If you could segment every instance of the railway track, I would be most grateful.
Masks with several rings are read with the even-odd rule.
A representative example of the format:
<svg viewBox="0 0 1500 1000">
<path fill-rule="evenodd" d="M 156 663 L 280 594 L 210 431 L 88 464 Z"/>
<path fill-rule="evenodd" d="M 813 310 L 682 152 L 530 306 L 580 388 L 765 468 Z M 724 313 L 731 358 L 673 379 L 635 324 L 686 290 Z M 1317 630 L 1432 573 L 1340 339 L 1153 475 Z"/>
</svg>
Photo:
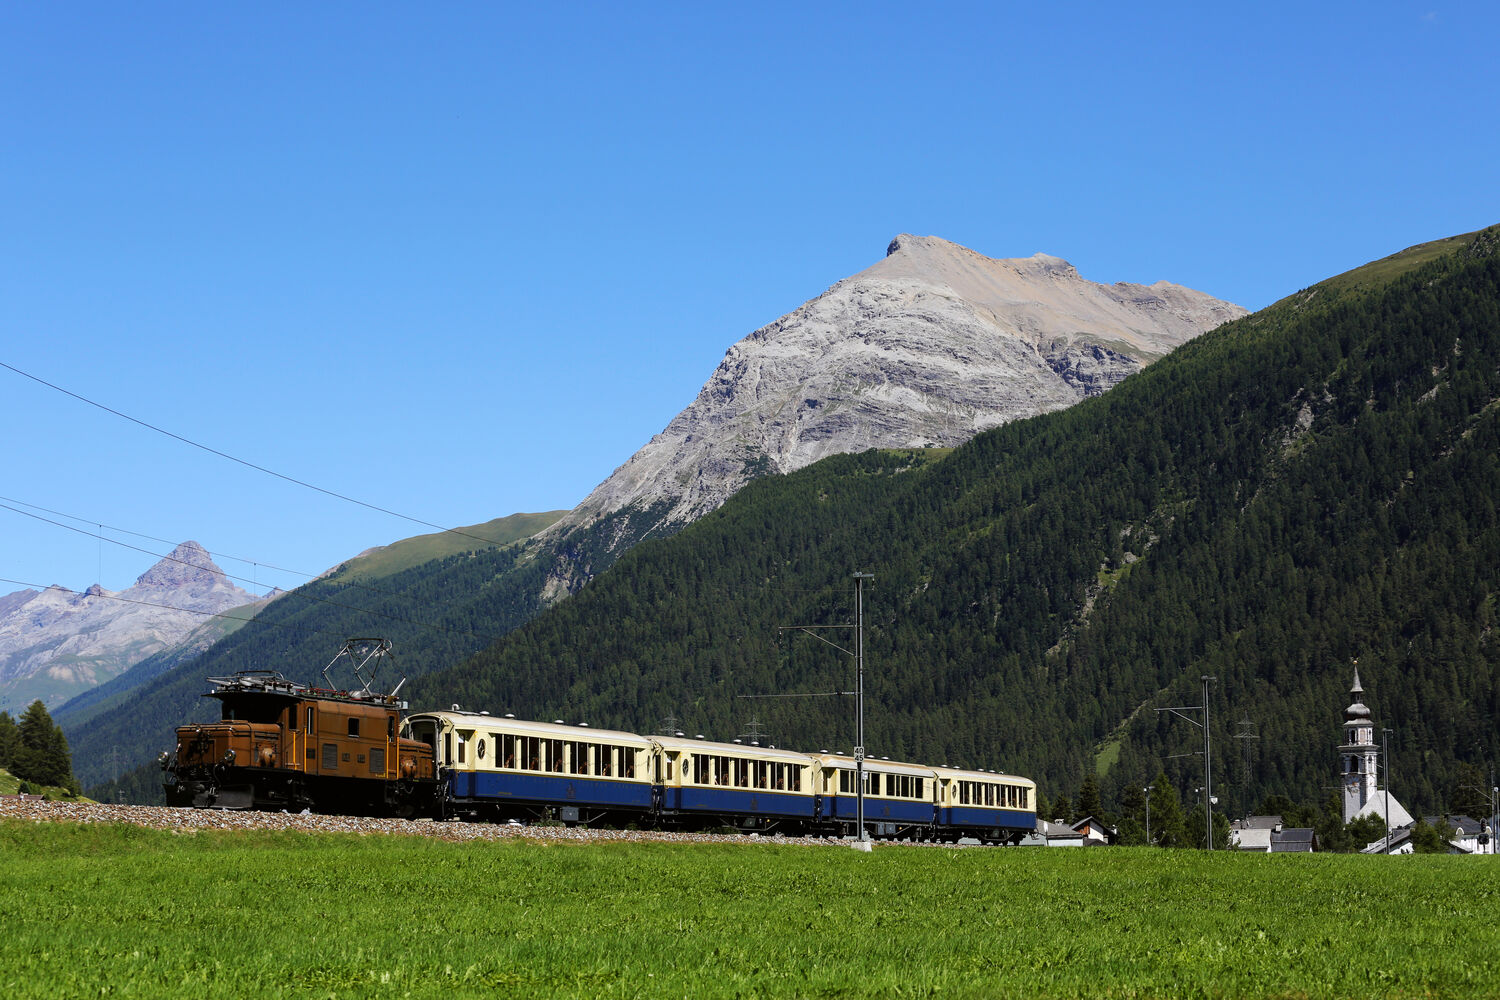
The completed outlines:
<svg viewBox="0 0 1500 1000">
<path fill-rule="evenodd" d="M 430 837 L 452 842 L 513 840 L 518 839 L 593 842 L 761 843 L 816 845 L 834 841 L 776 835 L 729 835 L 641 830 L 621 830 L 536 826 L 523 826 L 369 817 L 200 809 L 181 807 L 126 805 L 53 801 L 0 795 L 0 818 L 36 822 L 54 822 L 122 824 L 187 833 L 205 830 L 287 831 Z"/>
</svg>

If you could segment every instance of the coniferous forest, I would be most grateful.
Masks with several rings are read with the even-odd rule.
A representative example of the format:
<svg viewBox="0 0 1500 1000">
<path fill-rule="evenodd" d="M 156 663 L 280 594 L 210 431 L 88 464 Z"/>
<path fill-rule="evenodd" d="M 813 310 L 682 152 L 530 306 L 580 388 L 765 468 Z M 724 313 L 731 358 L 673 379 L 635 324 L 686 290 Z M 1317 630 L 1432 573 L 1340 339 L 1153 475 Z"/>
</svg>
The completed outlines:
<svg viewBox="0 0 1500 1000">
<path fill-rule="evenodd" d="M 665 726 L 727 740 L 755 728 L 780 746 L 847 750 L 855 743 L 852 699 L 854 660 L 852 630 L 790 631 L 784 626 L 851 624 L 856 571 L 865 572 L 866 742 L 872 754 L 1032 774 L 1050 801 L 1080 799 L 1117 811 L 1164 772 L 1189 811 L 1202 777 L 1201 733 L 1158 708 L 1197 705 L 1208 674 L 1215 789 L 1226 812 L 1242 816 L 1270 798 L 1321 804 L 1336 781 L 1342 718 L 1355 661 L 1378 725 L 1391 727 L 1391 788 L 1415 813 L 1447 810 L 1500 754 L 1495 596 L 1500 587 L 1500 229 L 1418 247 L 1292 295 L 1263 311 L 1203 335 L 1102 395 L 1064 411 L 998 428 L 951 452 L 876 452 L 831 458 L 792 475 L 764 477 L 675 537 L 639 543 L 575 596 L 537 615 L 542 566 L 517 549 L 453 557 L 378 582 L 383 594 L 360 593 L 335 576 L 314 586 L 333 603 L 279 601 L 195 662 L 160 675 L 129 705 L 103 711 L 71 736 L 80 775 L 122 738 L 163 747 L 212 674 L 268 666 L 307 678 L 350 636 L 385 627 L 348 608 L 382 607 L 412 680 L 404 693 L 414 706 L 462 707 L 650 732 Z M 410 619 L 444 623 L 451 633 L 410 626 Z"/>
</svg>

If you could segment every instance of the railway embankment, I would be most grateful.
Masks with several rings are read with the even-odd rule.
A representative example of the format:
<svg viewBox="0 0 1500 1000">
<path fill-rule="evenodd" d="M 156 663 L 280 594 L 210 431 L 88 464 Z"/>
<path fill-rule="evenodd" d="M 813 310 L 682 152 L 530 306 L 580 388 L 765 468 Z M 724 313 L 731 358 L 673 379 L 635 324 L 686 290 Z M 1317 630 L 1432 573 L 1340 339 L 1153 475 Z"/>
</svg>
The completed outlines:
<svg viewBox="0 0 1500 1000">
<path fill-rule="evenodd" d="M 190 834 L 204 830 L 286 831 L 372 835 L 423 836 L 453 842 L 525 839 L 554 841 L 703 843 L 708 842 L 792 844 L 817 845 L 832 841 L 767 834 L 735 835 L 667 831 L 596 829 L 555 826 L 532 826 L 276 812 L 216 810 L 173 807 L 51 801 L 21 796 L 0 796 L 0 820 L 94 824 L 126 824 Z"/>
</svg>

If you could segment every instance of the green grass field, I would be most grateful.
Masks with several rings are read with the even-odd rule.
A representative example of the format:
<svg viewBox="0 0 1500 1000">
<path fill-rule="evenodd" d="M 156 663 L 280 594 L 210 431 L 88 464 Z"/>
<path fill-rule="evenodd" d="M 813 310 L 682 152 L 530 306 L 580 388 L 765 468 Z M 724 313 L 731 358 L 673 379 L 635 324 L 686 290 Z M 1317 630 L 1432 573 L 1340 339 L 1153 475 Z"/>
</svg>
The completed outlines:
<svg viewBox="0 0 1500 1000">
<path fill-rule="evenodd" d="M 1490 858 L 1232 855 L 1138 849 L 918 849 L 882 846 L 867 856 L 844 847 L 627 843 L 608 846 L 524 841 L 454 844 L 414 837 L 197 833 L 13 821 L 0 824 L 0 992 L 7 997 L 1144 997 L 1479 997 L 1500 995 L 1500 868 Z"/>
</svg>

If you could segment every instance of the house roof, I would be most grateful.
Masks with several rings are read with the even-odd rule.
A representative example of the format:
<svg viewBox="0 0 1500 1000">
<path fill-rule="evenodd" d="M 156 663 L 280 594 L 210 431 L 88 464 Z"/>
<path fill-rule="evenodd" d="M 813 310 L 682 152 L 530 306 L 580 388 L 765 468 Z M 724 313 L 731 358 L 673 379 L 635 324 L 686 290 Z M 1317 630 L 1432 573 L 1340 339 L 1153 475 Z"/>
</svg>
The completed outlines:
<svg viewBox="0 0 1500 1000">
<path fill-rule="evenodd" d="M 1310 828 L 1291 828 L 1272 833 L 1271 841 L 1271 853 L 1296 852 L 1310 852 L 1314 850 L 1316 845 L 1316 838 L 1315 831 Z"/>
<path fill-rule="evenodd" d="M 1115 832 L 1114 828 L 1109 826 L 1102 821 L 1093 816 L 1087 816 L 1071 824 L 1071 828 L 1075 830 L 1081 830 L 1086 827 L 1090 827 L 1102 831 Z"/>
<path fill-rule="evenodd" d="M 1263 815 L 1261 816 L 1250 816 L 1236 822 L 1240 830 L 1270 830 L 1283 825 L 1283 818 L 1279 815 Z"/>
<path fill-rule="evenodd" d="M 1401 827 L 1413 823 L 1414 819 L 1396 797 L 1381 790 L 1371 797 L 1364 807 L 1358 811 L 1355 818 L 1367 816 L 1374 816 L 1385 819 L 1385 808 L 1388 800 L 1390 808 L 1389 824 L 1392 828 Z"/>
<path fill-rule="evenodd" d="M 1438 827 L 1446 823 L 1450 827 L 1459 835 L 1473 836 L 1479 834 L 1481 822 L 1465 815 L 1453 815 L 1451 816 L 1424 816 L 1422 820 L 1430 826 Z"/>
<path fill-rule="evenodd" d="M 1389 853 L 1391 849 L 1400 847 L 1410 839 L 1411 833 L 1411 828 L 1407 827 L 1391 831 L 1389 846 L 1385 843 L 1387 839 L 1383 836 L 1362 849 L 1360 853 L 1380 854 Z"/>
</svg>

